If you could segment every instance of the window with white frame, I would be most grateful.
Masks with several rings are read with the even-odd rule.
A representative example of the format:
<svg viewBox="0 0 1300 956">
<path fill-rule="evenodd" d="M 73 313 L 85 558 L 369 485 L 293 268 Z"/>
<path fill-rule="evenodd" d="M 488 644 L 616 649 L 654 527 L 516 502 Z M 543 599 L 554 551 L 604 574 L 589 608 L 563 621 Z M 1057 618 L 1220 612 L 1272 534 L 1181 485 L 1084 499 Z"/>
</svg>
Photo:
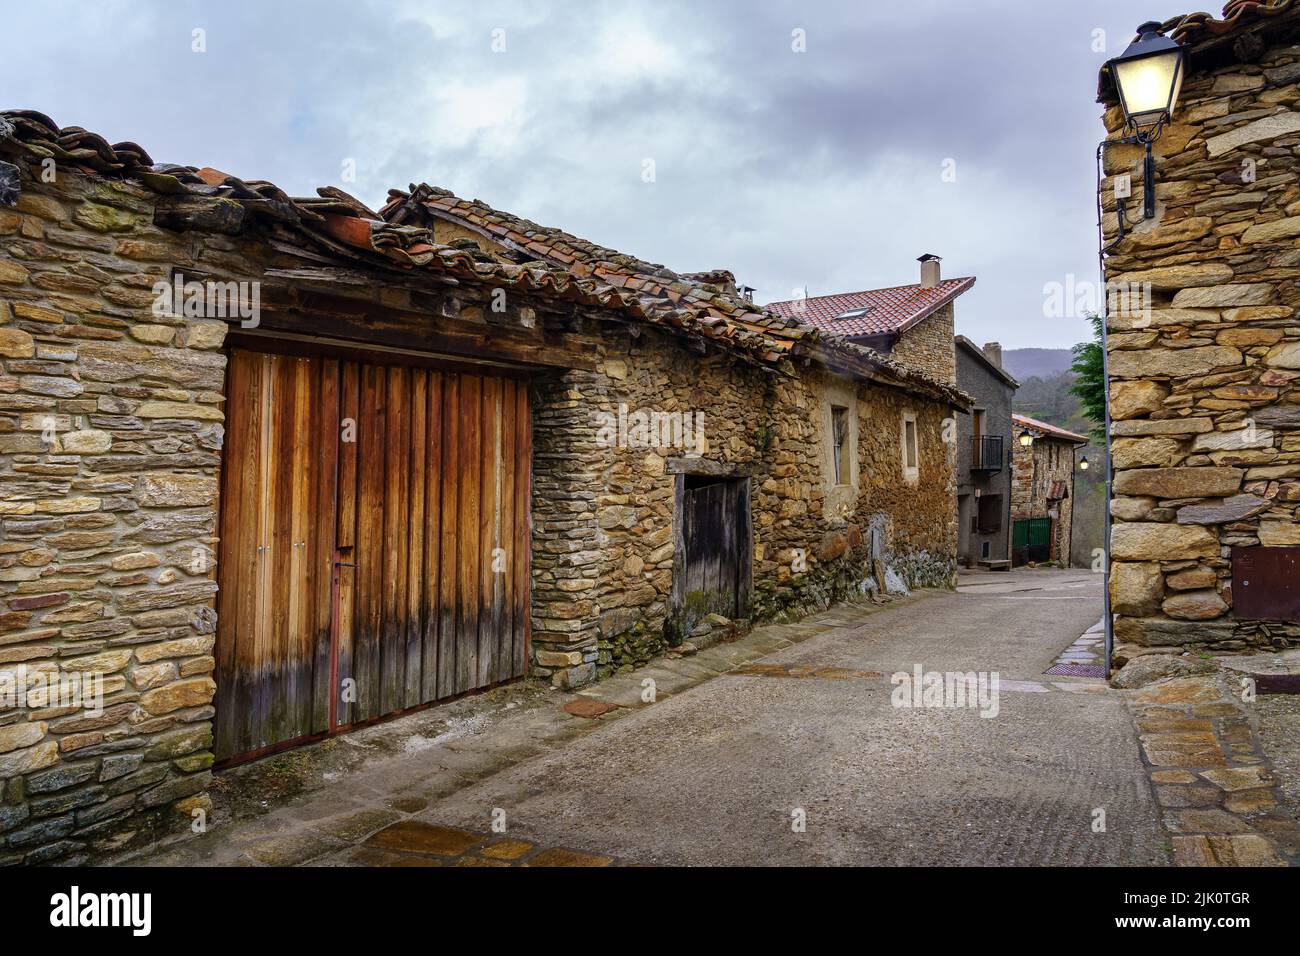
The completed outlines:
<svg viewBox="0 0 1300 956">
<path fill-rule="evenodd" d="M 902 429 L 902 460 L 904 476 L 908 481 L 916 479 L 919 475 L 919 457 L 917 424 L 915 412 L 905 412 L 903 416 Z"/>
<path fill-rule="evenodd" d="M 849 484 L 848 440 L 849 428 L 847 407 L 833 406 L 831 408 L 831 432 L 833 475 L 833 480 L 836 485 Z"/>
</svg>

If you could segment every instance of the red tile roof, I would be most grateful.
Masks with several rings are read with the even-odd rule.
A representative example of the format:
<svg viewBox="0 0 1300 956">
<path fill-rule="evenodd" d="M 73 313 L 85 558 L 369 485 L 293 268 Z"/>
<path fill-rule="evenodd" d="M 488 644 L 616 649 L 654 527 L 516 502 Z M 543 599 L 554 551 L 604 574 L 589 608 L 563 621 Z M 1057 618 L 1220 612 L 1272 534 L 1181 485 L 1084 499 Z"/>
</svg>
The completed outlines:
<svg viewBox="0 0 1300 956">
<path fill-rule="evenodd" d="M 222 229 L 239 232 L 247 222 L 294 230 L 317 249 L 343 260 L 391 269 L 420 269 L 490 286 L 509 287 L 583 305 L 613 309 L 686 338 L 711 341 L 743 359 L 790 374 L 794 356 L 810 359 L 843 373 L 936 398 L 961 408 L 974 401 L 954 386 L 850 341 L 753 305 L 734 292 L 734 279 L 725 270 L 686 276 L 505 213 L 424 184 L 390 192 L 389 202 L 377 213 L 337 188 L 319 187 L 317 197 L 290 197 L 271 182 L 243 180 L 215 169 L 155 163 L 142 147 L 130 142 L 114 144 L 80 127 L 58 127 L 47 115 L 31 110 L 0 110 L 0 154 L 38 162 L 48 157 L 91 175 L 134 179 L 176 203 L 222 203 Z M 435 242 L 430 216 L 452 218 L 495 239 L 507 252 L 499 256 L 458 243 L 447 245 Z"/>
<path fill-rule="evenodd" d="M 1013 425 L 1038 433 L 1037 437 L 1043 437 L 1062 440 L 1077 444 L 1087 444 L 1090 440 L 1087 436 L 1080 435 L 1039 420 L 1018 414 L 1013 414 Z"/>
<path fill-rule="evenodd" d="M 925 289 L 918 284 L 813 297 L 770 303 L 765 307 L 778 314 L 795 318 L 824 330 L 848 337 L 903 332 L 971 288 L 977 280 L 973 277 L 942 280 L 936 287 Z M 840 318 L 843 314 L 868 309 L 864 315 Z"/>
</svg>

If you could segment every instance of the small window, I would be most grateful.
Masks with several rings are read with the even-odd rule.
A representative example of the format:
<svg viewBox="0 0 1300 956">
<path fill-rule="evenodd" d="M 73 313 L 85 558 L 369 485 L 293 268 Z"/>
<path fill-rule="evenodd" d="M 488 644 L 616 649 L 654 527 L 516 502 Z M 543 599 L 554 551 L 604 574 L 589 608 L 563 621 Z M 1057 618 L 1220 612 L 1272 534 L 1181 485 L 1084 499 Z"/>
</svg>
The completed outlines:
<svg viewBox="0 0 1300 956">
<path fill-rule="evenodd" d="M 836 485 L 848 484 L 848 464 L 845 453 L 848 435 L 848 409 L 840 406 L 831 406 L 831 436 L 833 452 L 833 459 L 834 481 Z"/>
<path fill-rule="evenodd" d="M 904 423 L 904 464 L 907 471 L 914 472 L 918 469 L 918 456 L 916 422 L 913 418 L 907 418 Z"/>
<path fill-rule="evenodd" d="M 836 316 L 835 319 L 837 321 L 864 317 L 872 311 L 872 307 L 865 307 L 844 312 Z"/>
</svg>

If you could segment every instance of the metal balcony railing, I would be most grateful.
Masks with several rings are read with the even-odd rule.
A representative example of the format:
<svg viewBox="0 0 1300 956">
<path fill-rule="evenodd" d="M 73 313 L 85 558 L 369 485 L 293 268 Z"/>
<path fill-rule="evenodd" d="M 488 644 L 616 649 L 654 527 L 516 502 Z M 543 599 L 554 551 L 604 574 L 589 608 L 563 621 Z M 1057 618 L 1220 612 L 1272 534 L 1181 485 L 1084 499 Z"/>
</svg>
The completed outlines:
<svg viewBox="0 0 1300 956">
<path fill-rule="evenodd" d="M 971 462 L 971 471 L 994 472 L 1001 471 L 1005 464 L 1004 436 L 981 436 L 973 439 Z"/>
</svg>

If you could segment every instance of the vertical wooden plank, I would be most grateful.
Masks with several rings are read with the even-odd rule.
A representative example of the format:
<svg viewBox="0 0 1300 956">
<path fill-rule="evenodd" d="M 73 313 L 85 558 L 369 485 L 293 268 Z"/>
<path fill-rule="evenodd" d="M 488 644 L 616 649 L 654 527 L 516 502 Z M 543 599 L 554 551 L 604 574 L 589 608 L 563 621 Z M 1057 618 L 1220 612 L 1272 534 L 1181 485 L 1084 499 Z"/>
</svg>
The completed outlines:
<svg viewBox="0 0 1300 956">
<path fill-rule="evenodd" d="M 729 498 L 725 484 L 720 481 L 711 486 L 711 517 L 713 528 L 710 573 L 710 582 L 714 594 L 715 610 L 725 615 L 724 605 L 725 601 L 725 551 L 728 539 L 725 515 Z"/>
<path fill-rule="evenodd" d="M 386 714 L 402 707 L 406 650 L 404 621 L 406 609 L 407 542 L 409 527 L 408 503 L 409 459 L 409 369 L 392 365 L 385 369 L 388 397 L 385 446 L 384 450 L 386 507 L 383 544 L 383 563 L 384 585 L 383 596 L 384 618 L 381 657 L 380 714 Z"/>
<path fill-rule="evenodd" d="M 289 702 L 295 689 L 289 670 L 289 620 L 290 616 L 289 583 L 292 553 L 293 464 L 295 456 L 295 410 L 297 398 L 294 380 L 294 359 L 272 354 L 271 359 L 272 388 L 270 456 L 265 562 L 268 571 L 265 592 L 269 611 L 259 675 L 257 712 L 263 715 L 257 747 L 263 747 L 284 739 L 289 723 Z"/>
<path fill-rule="evenodd" d="M 513 614 L 511 595 L 515 584 L 514 557 L 519 547 L 515 534 L 514 512 L 515 508 L 517 393 L 517 382 L 511 379 L 502 380 L 499 453 L 498 540 L 505 553 L 503 572 L 494 574 L 492 604 L 495 647 L 493 682 L 514 677 Z"/>
<path fill-rule="evenodd" d="M 531 590 L 531 457 L 532 443 L 531 414 L 528 385 L 520 382 L 516 387 L 515 439 L 515 495 L 514 528 L 515 546 L 511 549 L 514 586 L 512 614 L 514 666 L 512 676 L 521 676 L 526 673 L 529 657 Z"/>
<path fill-rule="evenodd" d="M 738 576 L 737 617 L 748 617 L 751 607 L 753 543 L 751 497 L 751 479 L 747 477 L 737 483 L 738 510 L 737 525 L 739 559 L 737 572 Z"/>
<path fill-rule="evenodd" d="M 443 411 L 441 529 L 438 648 L 437 661 L 437 697 L 442 698 L 457 694 L 457 646 L 456 635 L 459 613 L 457 586 L 458 565 L 457 532 L 459 524 L 459 491 L 463 478 L 460 470 L 461 422 L 460 393 L 463 381 L 462 375 L 446 374 L 443 378 Z"/>
<path fill-rule="evenodd" d="M 282 597 L 287 603 L 286 613 L 283 686 L 272 689 L 272 693 L 284 692 L 285 717 L 280 740 L 290 740 L 305 735 L 310 722 L 312 682 L 311 667 L 314 654 L 313 628 L 310 619 L 312 595 L 310 559 L 307 544 L 308 531 L 312 518 L 312 460 L 317 452 L 312 446 L 312 387 L 313 359 L 298 357 L 285 360 L 286 383 L 294 397 L 289 426 L 292 430 L 291 454 L 284 467 L 287 486 L 285 523 L 287 528 L 287 579 L 280 583 Z"/>
<path fill-rule="evenodd" d="M 723 544 L 720 556 L 721 571 L 720 576 L 721 600 L 726 609 L 719 612 L 730 618 L 734 618 L 738 583 L 738 550 L 736 520 L 736 497 L 735 490 L 739 482 L 729 481 L 720 485 L 721 494 L 720 511 L 723 531 L 722 538 Z"/>
<path fill-rule="evenodd" d="M 273 475 L 275 464 L 273 452 L 275 423 L 273 416 L 275 401 L 274 366 L 271 355 L 260 355 L 260 369 L 258 450 L 259 472 L 255 517 L 256 577 L 255 613 L 241 706 L 241 715 L 245 730 L 242 750 L 251 750 L 260 747 L 268 717 L 265 697 L 259 693 L 262 675 L 267 665 L 272 616 L 270 583 L 271 575 L 270 539 L 272 531 Z"/>
<path fill-rule="evenodd" d="M 478 604 L 479 608 L 476 675 L 474 686 L 482 688 L 495 680 L 495 660 L 496 634 L 494 629 L 499 619 L 493 613 L 493 580 L 496 575 L 493 569 L 499 544 L 499 459 L 501 378 L 485 377 L 482 381 L 480 446 L 480 514 L 478 538 L 478 556 L 480 564 Z"/>
<path fill-rule="evenodd" d="M 685 493 L 684 534 L 686 563 L 683 570 L 685 583 L 683 594 L 683 607 L 689 607 L 693 600 L 698 601 L 704 589 L 703 564 L 700 551 L 701 496 L 700 489 L 688 487 Z"/>
<path fill-rule="evenodd" d="M 269 717 L 265 698 L 260 692 L 262 676 L 268 665 L 273 613 L 270 587 L 272 554 L 271 547 L 275 460 L 275 421 L 273 416 L 275 383 L 273 356 L 264 355 L 262 372 L 260 450 L 260 490 L 257 514 L 257 613 L 248 678 L 245 686 L 247 697 L 244 703 L 248 732 L 245 749 L 253 750 L 261 745 Z"/>
<path fill-rule="evenodd" d="M 427 410 L 428 371 L 423 369 L 412 369 L 410 373 L 408 485 L 409 515 L 407 525 L 409 529 L 407 553 L 407 595 L 405 619 L 405 657 L 403 706 L 411 707 L 420 704 L 424 600 L 424 578 L 425 490 L 427 478 L 424 470 L 428 431 Z"/>
<path fill-rule="evenodd" d="M 360 370 L 355 362 L 345 362 L 340 369 L 340 415 L 338 515 L 336 521 L 336 540 L 338 567 L 338 588 L 336 653 L 337 659 L 334 685 L 329 689 L 336 701 L 336 725 L 345 725 L 354 722 L 356 678 L 353 661 L 356 626 L 356 567 L 357 513 L 356 504 L 358 473 L 358 425 L 360 394 Z M 345 685 L 353 690 L 349 695 L 342 694 Z"/>
<path fill-rule="evenodd" d="M 455 692 L 460 693 L 478 687 L 479 551 L 479 517 L 481 482 L 481 435 L 482 377 L 467 374 L 461 378 L 461 456 L 458 548 L 460 571 L 458 586 L 458 620 L 456 632 L 457 655 Z"/>
<path fill-rule="evenodd" d="M 228 419 L 223 452 L 220 535 L 217 570 L 219 583 L 216 658 L 217 686 L 214 756 L 222 761 L 248 749 L 247 681 L 255 674 L 254 659 L 258 612 L 258 521 L 261 491 L 262 357 L 244 350 L 233 350 L 229 358 L 227 377 Z"/>
<path fill-rule="evenodd" d="M 386 380 L 383 369 L 369 364 L 361 366 L 360 412 L 357 420 L 358 462 L 356 573 L 357 629 L 354 640 L 353 654 L 357 701 L 354 719 L 360 722 L 380 715 L 381 639 L 384 617 L 383 598 L 385 491 Z"/>
<path fill-rule="evenodd" d="M 334 557 L 336 544 L 340 402 L 340 362 L 336 359 L 326 359 L 315 363 L 312 433 L 315 501 L 309 539 L 312 567 L 312 609 L 311 616 L 313 652 L 311 707 L 308 733 L 318 733 L 328 729 L 331 688 L 331 673 Z"/>
<path fill-rule="evenodd" d="M 721 484 L 715 483 L 709 486 L 709 518 L 710 524 L 708 582 L 708 586 L 713 596 L 713 610 L 722 613 L 718 598 L 721 592 L 722 550 L 725 545 L 725 530 L 723 519 L 724 500 L 721 494 L 723 489 Z"/>
<path fill-rule="evenodd" d="M 420 697 L 421 703 L 435 700 L 438 695 L 438 631 L 440 615 L 440 561 L 442 497 L 442 381 L 441 373 L 430 372 L 428 377 L 424 482 L 425 514 L 424 555 L 424 592 L 421 683 Z"/>
</svg>

